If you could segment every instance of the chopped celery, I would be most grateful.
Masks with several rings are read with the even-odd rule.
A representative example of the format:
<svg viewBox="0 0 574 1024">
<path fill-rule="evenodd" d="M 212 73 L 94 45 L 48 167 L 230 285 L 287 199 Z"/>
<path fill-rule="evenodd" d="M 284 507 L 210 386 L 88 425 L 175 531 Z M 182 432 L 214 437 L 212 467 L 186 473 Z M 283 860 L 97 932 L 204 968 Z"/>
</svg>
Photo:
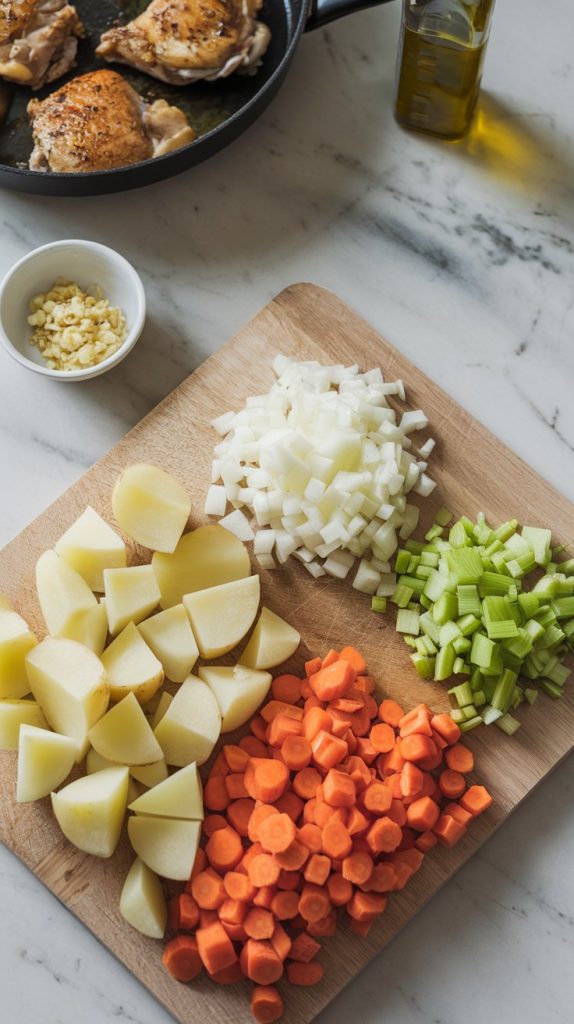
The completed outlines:
<svg viewBox="0 0 574 1024">
<path fill-rule="evenodd" d="M 471 640 L 464 636 L 458 635 L 452 641 L 454 650 L 457 655 L 461 655 L 467 653 L 471 648 L 472 644 Z M 441 629 L 445 629 L 447 627 L 441 627 Z"/>
<path fill-rule="evenodd" d="M 461 708 L 463 713 L 465 721 L 469 721 L 475 718 L 477 714 L 477 708 L 472 704 Z"/>
<path fill-rule="evenodd" d="M 416 570 L 415 575 L 420 579 L 426 580 L 430 576 L 432 571 L 433 571 L 432 567 L 425 565 L 419 565 Z"/>
<path fill-rule="evenodd" d="M 411 558 L 411 553 L 404 549 L 398 549 L 396 556 L 394 569 L 396 573 L 401 574 L 407 571 Z"/>
<path fill-rule="evenodd" d="M 458 725 L 462 733 L 470 731 L 479 726 L 483 724 L 483 720 L 480 715 L 475 716 L 469 720 L 463 721 Z"/>
<path fill-rule="evenodd" d="M 424 634 L 426 634 L 435 644 L 439 644 L 439 628 L 432 617 L 432 615 L 427 611 L 420 615 L 420 626 Z"/>
<path fill-rule="evenodd" d="M 450 620 L 440 627 L 439 636 L 439 643 L 441 647 L 443 647 L 450 643 L 454 642 L 458 638 L 463 638 L 459 628 L 453 620 Z"/>
<path fill-rule="evenodd" d="M 468 668 L 463 658 L 461 657 L 456 657 L 453 666 L 453 675 L 468 674 Z"/>
<path fill-rule="evenodd" d="M 562 687 L 566 682 L 570 674 L 570 669 L 563 665 L 557 663 L 550 671 L 546 670 L 544 672 L 544 677 L 557 685 Z"/>
<path fill-rule="evenodd" d="M 406 608 L 412 597 L 414 592 L 411 588 L 398 584 L 395 589 L 390 599 L 395 604 L 401 609 Z"/>
<path fill-rule="evenodd" d="M 425 541 L 431 542 L 438 537 L 442 537 L 443 533 L 443 529 L 439 524 L 434 524 L 427 532 L 425 535 Z"/>
<path fill-rule="evenodd" d="M 435 622 L 440 626 L 444 625 L 451 620 L 456 619 L 457 609 L 457 600 L 454 594 L 444 591 L 435 602 L 432 613 Z"/>
<path fill-rule="evenodd" d="M 459 585 L 457 588 L 458 614 L 462 616 L 469 614 L 481 616 L 481 603 L 476 585 L 470 584 L 466 585 Z"/>
<path fill-rule="evenodd" d="M 566 561 L 559 563 L 560 572 L 568 576 L 574 575 L 574 558 L 573 558 Z"/>
<path fill-rule="evenodd" d="M 518 636 L 518 628 L 514 619 L 512 616 L 511 607 L 506 597 L 502 596 L 488 596 L 483 599 L 482 606 L 482 610 L 487 630 L 488 635 L 490 639 L 503 639 Z"/>
<path fill-rule="evenodd" d="M 483 598 L 487 596 L 506 595 L 513 582 L 511 576 L 505 576 L 500 573 L 487 572 L 483 573 L 478 583 L 479 595 Z"/>
<path fill-rule="evenodd" d="M 422 592 L 425 584 L 424 581 L 415 576 L 407 575 L 400 575 L 398 581 L 398 585 L 410 588 L 413 592 L 418 594 Z"/>
<path fill-rule="evenodd" d="M 421 606 L 428 610 L 432 607 L 432 601 L 423 593 L 419 598 Z"/>
<path fill-rule="evenodd" d="M 476 632 L 473 636 L 472 646 L 470 656 L 471 663 L 483 668 L 488 669 L 492 662 L 493 654 L 496 644 L 482 633 Z"/>
<path fill-rule="evenodd" d="M 455 653 L 451 644 L 448 644 L 439 650 L 436 658 L 434 676 L 435 681 L 443 681 L 452 675 L 455 657 Z"/>
<path fill-rule="evenodd" d="M 454 548 L 459 548 L 468 545 L 468 536 L 463 523 L 458 520 L 451 528 L 449 532 L 449 543 Z"/>
<path fill-rule="evenodd" d="M 420 563 L 431 568 L 437 568 L 439 561 L 439 557 L 438 553 L 426 550 L 421 553 L 420 559 Z"/>
<path fill-rule="evenodd" d="M 542 679 L 540 683 L 541 689 L 549 696 L 554 699 L 559 699 L 562 695 L 562 688 L 555 683 L 547 679 Z"/>
<path fill-rule="evenodd" d="M 526 623 L 524 627 L 524 631 L 529 637 L 533 644 L 535 643 L 544 635 L 545 627 L 535 619 L 531 618 Z"/>
<path fill-rule="evenodd" d="M 448 577 L 436 570 L 433 570 L 427 580 L 424 587 L 423 594 L 432 602 L 436 602 L 444 592 L 448 584 Z"/>
<path fill-rule="evenodd" d="M 485 725 L 493 724 L 496 720 L 501 718 L 503 713 L 497 709 L 496 709 L 491 706 L 488 706 L 483 709 L 482 714 L 482 719 Z"/>
<path fill-rule="evenodd" d="M 550 559 L 551 535 L 551 530 L 534 527 L 524 526 L 522 529 L 522 537 L 531 545 L 536 563 L 540 566 L 545 567 Z"/>
<path fill-rule="evenodd" d="M 465 716 L 463 711 L 459 708 L 453 708 L 450 713 L 450 717 L 460 726 L 465 720 Z"/>
<path fill-rule="evenodd" d="M 407 569 L 405 570 L 407 574 L 415 574 L 419 564 L 420 560 L 420 556 L 416 555 L 411 555 Z"/>
<path fill-rule="evenodd" d="M 481 627 L 481 623 L 480 619 L 471 614 L 468 614 L 457 620 L 457 624 L 462 635 L 466 637 L 469 637 Z"/>
<path fill-rule="evenodd" d="M 449 689 L 448 693 L 454 697 L 459 707 L 463 707 L 470 704 L 473 704 L 473 692 L 469 681 L 463 683 Z"/>
<path fill-rule="evenodd" d="M 450 571 L 456 579 L 457 585 L 472 584 L 476 583 L 480 580 L 484 573 L 484 569 L 480 553 L 474 548 L 463 547 L 450 550 L 447 554 L 447 560 Z"/>
<path fill-rule="evenodd" d="M 372 611 L 380 613 L 386 612 L 387 608 L 387 599 L 384 597 L 373 596 L 371 600 L 371 607 Z"/>
<path fill-rule="evenodd" d="M 574 596 L 570 597 L 559 597 L 552 601 L 551 606 L 558 620 L 563 619 L 572 618 L 574 615 Z"/>
<path fill-rule="evenodd" d="M 434 673 L 435 659 L 433 658 L 422 655 L 417 652 L 410 655 L 411 660 L 419 676 L 423 680 L 432 680 Z"/>
<path fill-rule="evenodd" d="M 517 674 L 506 668 L 502 673 L 496 685 L 493 696 L 490 702 L 493 707 L 504 712 L 510 709 L 517 677 Z"/>
<path fill-rule="evenodd" d="M 486 696 L 485 691 L 481 690 L 475 692 L 473 698 L 475 707 L 480 707 L 486 704 Z"/>
<path fill-rule="evenodd" d="M 503 524 L 496 529 L 494 531 L 495 536 L 503 543 L 507 541 L 517 529 L 519 524 L 517 520 L 513 519 Z"/>
<path fill-rule="evenodd" d="M 483 688 L 484 682 L 482 674 L 479 668 L 475 667 L 471 670 L 470 681 L 471 689 L 475 692 Z"/>
<path fill-rule="evenodd" d="M 534 704 L 538 698 L 539 694 L 539 691 L 535 689 L 530 687 L 526 687 L 524 691 L 526 699 L 530 705 Z"/>
<path fill-rule="evenodd" d="M 555 576 L 545 575 L 534 585 L 533 592 L 540 596 L 541 599 L 548 601 L 557 596 L 559 585 L 559 579 Z"/>
<path fill-rule="evenodd" d="M 413 538 L 409 538 L 405 544 L 405 549 L 411 554 L 420 555 L 424 549 L 424 544 L 415 540 Z"/>
<path fill-rule="evenodd" d="M 517 658 L 521 660 L 532 650 L 533 645 L 533 641 L 526 627 L 518 629 L 516 636 L 506 640 L 503 645 L 503 650 L 509 652 Z"/>
<path fill-rule="evenodd" d="M 511 715 L 507 713 L 500 716 L 502 717 L 497 718 L 494 724 L 497 726 L 509 736 L 512 736 L 520 727 L 520 722 Z"/>
<path fill-rule="evenodd" d="M 442 527 L 446 527 L 450 523 L 453 518 L 453 515 L 447 507 L 441 507 L 435 516 L 435 523 Z"/>
<path fill-rule="evenodd" d="M 417 611 L 412 611 L 404 608 L 400 608 L 397 614 L 396 629 L 398 632 L 418 636 L 420 631 L 419 614 Z"/>
</svg>

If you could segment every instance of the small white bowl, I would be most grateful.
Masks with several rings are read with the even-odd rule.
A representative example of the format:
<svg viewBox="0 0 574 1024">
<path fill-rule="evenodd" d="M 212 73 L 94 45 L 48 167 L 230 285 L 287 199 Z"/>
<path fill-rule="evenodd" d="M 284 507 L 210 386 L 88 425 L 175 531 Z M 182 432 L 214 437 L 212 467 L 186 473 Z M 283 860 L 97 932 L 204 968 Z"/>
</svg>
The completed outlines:
<svg viewBox="0 0 574 1024">
<path fill-rule="evenodd" d="M 141 279 L 131 264 L 121 255 L 109 247 L 88 240 L 64 240 L 45 245 L 32 251 L 15 264 L 0 284 L 0 340 L 8 353 L 25 368 L 48 377 L 69 382 L 94 378 L 104 373 L 121 362 L 135 345 L 143 329 L 146 313 L 146 299 Z M 85 289 L 98 284 L 112 307 L 119 307 L 124 313 L 127 323 L 127 335 L 118 350 L 106 359 L 94 366 L 66 371 L 49 369 L 39 351 L 30 342 L 31 329 L 27 322 L 30 302 L 35 295 L 47 292 L 59 277 L 76 283 Z"/>
</svg>

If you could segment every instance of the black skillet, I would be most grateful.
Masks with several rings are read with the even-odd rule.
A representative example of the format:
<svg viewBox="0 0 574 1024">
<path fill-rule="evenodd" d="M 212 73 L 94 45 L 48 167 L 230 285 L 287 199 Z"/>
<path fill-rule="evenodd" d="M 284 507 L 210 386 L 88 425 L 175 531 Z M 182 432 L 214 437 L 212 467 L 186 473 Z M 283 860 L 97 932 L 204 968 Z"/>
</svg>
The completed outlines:
<svg viewBox="0 0 574 1024">
<path fill-rule="evenodd" d="M 173 176 L 212 156 L 241 134 L 262 112 L 276 93 L 286 74 L 302 32 L 322 26 L 346 14 L 383 3 L 388 0 L 310 0 L 265 0 L 260 17 L 271 29 L 272 39 L 262 65 L 255 76 L 234 75 L 213 83 L 198 83 L 182 88 L 170 86 L 123 66 L 115 65 L 145 99 L 164 98 L 184 110 L 198 136 L 193 143 L 164 157 L 113 170 L 80 174 L 33 173 L 26 168 L 33 140 L 25 111 L 31 92 L 21 87 L 8 91 L 0 81 L 0 120 L 3 103 L 7 110 L 0 132 L 0 187 L 39 195 L 76 196 L 117 192 L 142 186 Z M 124 0 L 123 4 L 109 0 L 73 0 L 88 32 L 88 38 L 80 43 L 77 66 L 68 78 L 104 65 L 94 57 L 94 49 L 103 31 L 119 21 L 126 21 L 145 8 L 150 0 Z M 62 80 L 37 94 L 41 98 L 66 80 Z"/>
</svg>

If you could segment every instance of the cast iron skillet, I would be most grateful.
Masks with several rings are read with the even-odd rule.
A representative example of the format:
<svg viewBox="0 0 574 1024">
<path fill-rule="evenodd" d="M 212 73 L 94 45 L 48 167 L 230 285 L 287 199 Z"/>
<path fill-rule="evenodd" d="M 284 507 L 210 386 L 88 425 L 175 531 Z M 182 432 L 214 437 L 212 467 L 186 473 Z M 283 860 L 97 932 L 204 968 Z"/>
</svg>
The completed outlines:
<svg viewBox="0 0 574 1024">
<path fill-rule="evenodd" d="M 262 65 L 255 76 L 233 75 L 214 83 L 196 83 L 183 88 L 172 87 L 121 65 L 114 65 L 146 99 L 164 98 L 184 109 L 197 134 L 196 140 L 180 150 L 160 158 L 113 170 L 80 174 L 33 173 L 26 168 L 32 146 L 32 138 L 26 114 L 26 105 L 31 95 L 30 90 L 18 87 L 8 91 L 0 81 L 0 107 L 9 103 L 8 112 L 0 133 L 0 186 L 28 193 L 58 196 L 79 196 L 117 192 L 142 186 L 173 176 L 212 156 L 241 134 L 261 113 L 276 93 L 286 74 L 302 33 L 325 24 L 346 14 L 383 3 L 388 0 L 310 0 L 265 0 L 259 16 L 271 29 L 272 39 Z M 73 0 L 88 31 L 88 38 L 80 43 L 77 66 L 68 78 L 105 65 L 94 57 L 94 49 L 102 32 L 116 22 L 128 20 L 146 7 L 149 0 Z M 36 94 L 41 98 L 63 83 L 65 78 Z"/>
</svg>

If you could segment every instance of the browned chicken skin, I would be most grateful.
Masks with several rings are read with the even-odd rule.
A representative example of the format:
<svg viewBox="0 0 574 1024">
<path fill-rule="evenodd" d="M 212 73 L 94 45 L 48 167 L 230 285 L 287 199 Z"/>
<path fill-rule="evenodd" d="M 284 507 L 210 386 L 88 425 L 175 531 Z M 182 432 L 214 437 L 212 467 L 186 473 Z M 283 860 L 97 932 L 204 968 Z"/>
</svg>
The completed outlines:
<svg viewBox="0 0 574 1024">
<path fill-rule="evenodd" d="M 111 29 L 103 34 L 96 53 L 107 60 L 130 64 L 152 76 L 175 85 L 185 85 L 199 79 L 212 80 L 229 75 L 236 70 L 255 71 L 269 43 L 270 33 L 268 27 L 255 19 L 262 0 L 153 0 L 144 12 L 137 18 L 125 26 Z"/>
<path fill-rule="evenodd" d="M 169 152 L 193 141 L 195 134 L 181 111 L 161 100 L 147 106 L 120 74 L 110 70 L 99 70 L 74 79 L 42 101 L 32 99 L 28 105 L 35 146 L 29 163 L 31 170 L 59 172 L 85 172 L 106 170 L 136 163 Z"/>
<path fill-rule="evenodd" d="M 63 75 L 74 66 L 79 36 L 83 35 L 83 27 L 74 7 L 63 0 L 0 0 L 0 77 L 37 89 Z"/>
</svg>

